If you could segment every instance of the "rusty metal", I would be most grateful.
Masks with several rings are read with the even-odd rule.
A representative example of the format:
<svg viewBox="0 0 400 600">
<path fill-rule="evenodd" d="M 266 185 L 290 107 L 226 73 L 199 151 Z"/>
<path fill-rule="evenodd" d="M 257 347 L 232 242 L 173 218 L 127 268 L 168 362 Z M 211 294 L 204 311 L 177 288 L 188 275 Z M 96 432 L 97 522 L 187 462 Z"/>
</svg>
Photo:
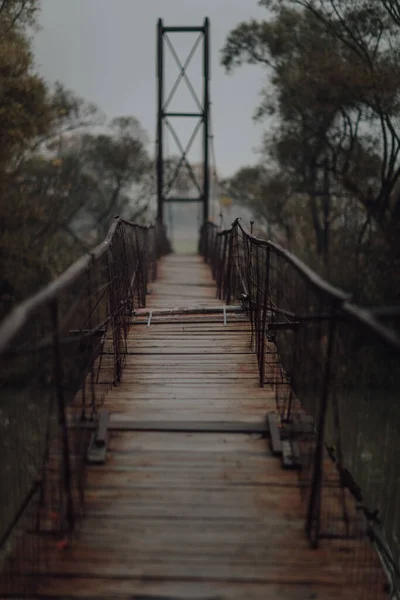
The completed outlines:
<svg viewBox="0 0 400 600">
<path fill-rule="evenodd" d="M 148 280 L 156 278 L 158 258 L 171 250 L 162 225 L 144 227 L 116 217 L 103 242 L 91 252 L 80 258 L 56 280 L 13 310 L 0 327 L 0 386 L 2 399 L 0 409 L 0 469 L 3 489 L 7 491 L 7 501 L 1 503 L 0 518 L 0 594 L 21 594 L 27 590 L 19 588 L 19 575 L 30 547 L 23 533 L 28 529 L 60 539 L 74 530 L 84 511 L 85 462 L 90 436 L 89 429 L 75 429 L 71 424 L 82 422 L 95 422 L 108 389 L 121 381 L 127 347 L 127 337 L 134 310 L 145 306 Z M 33 563 L 40 569 L 42 557 L 38 551 Z"/>
<path fill-rule="evenodd" d="M 333 352 L 336 321 L 332 319 L 329 323 L 328 340 L 328 346 L 326 356 L 323 367 L 324 371 L 323 376 L 323 383 L 319 400 L 319 415 L 314 456 L 310 495 L 307 513 L 306 524 L 306 531 L 311 543 L 313 547 L 317 547 L 319 542 L 321 525 L 321 499 L 323 483 L 323 467 L 326 423 L 329 397 L 329 389 L 331 381 L 332 358 Z M 331 310 L 335 311 L 334 305 Z"/>
<path fill-rule="evenodd" d="M 203 257 L 211 265 L 220 298 L 228 304 L 239 300 L 251 321 L 254 349 L 258 358 L 260 385 L 269 384 L 275 389 L 276 406 L 283 427 L 291 426 L 296 418 L 304 414 L 313 419 L 314 427 L 298 439 L 302 469 L 299 474 L 305 506 L 305 528 L 311 544 L 317 548 L 320 539 L 361 539 L 366 533 L 361 519 L 351 517 L 349 493 L 357 501 L 367 498 L 370 514 L 378 503 L 384 514 L 382 526 L 394 563 L 400 559 L 400 523 L 396 515 L 400 513 L 400 502 L 397 486 L 400 464 L 396 458 L 400 452 L 400 411 L 396 408 L 400 391 L 400 339 L 397 333 L 398 327 L 388 329 L 383 323 L 398 323 L 399 307 L 393 307 L 365 310 L 350 303 L 350 295 L 333 287 L 298 259 L 276 243 L 259 239 L 245 230 L 237 218 L 230 229 L 218 231 L 214 225 L 206 224 L 201 231 L 200 248 L 206 248 Z M 382 469 L 382 484 L 377 488 L 375 471 L 363 464 L 366 440 L 369 453 L 376 445 L 376 453 L 385 445 L 385 457 L 377 455 L 369 459 Z M 384 437 L 377 447 L 368 419 L 378 426 Z M 328 460 L 335 446 L 335 461 Z"/>
<path fill-rule="evenodd" d="M 207 223 L 209 216 L 209 197 L 210 193 L 209 154 L 210 107 L 209 92 L 210 65 L 209 52 L 210 27 L 209 18 L 205 19 L 202 27 L 165 27 L 161 18 L 158 20 L 157 29 L 157 135 L 157 222 L 164 223 L 164 204 L 168 202 L 203 203 L 203 221 Z M 165 132 L 170 133 L 179 151 L 179 160 L 170 179 L 166 179 L 164 160 L 165 148 Z M 182 81 L 185 81 L 195 106 L 197 110 L 185 110 L 171 111 L 169 107 Z M 198 33 L 194 36 L 192 47 L 186 59 L 182 61 L 169 36 L 169 32 L 180 33 Z M 198 49 L 202 46 L 202 70 L 203 90 L 201 99 L 191 83 L 189 67 Z M 192 146 L 200 131 L 202 132 L 203 176 L 201 181 L 197 178 L 188 158 Z M 183 198 L 172 194 L 176 181 L 182 168 L 186 170 L 192 184 L 198 195 L 194 197 Z M 177 79 L 166 97 L 165 68 L 166 48 L 176 64 L 177 68 Z M 182 142 L 173 123 L 178 119 L 184 119 L 193 123 L 191 136 L 185 146 Z"/>
</svg>

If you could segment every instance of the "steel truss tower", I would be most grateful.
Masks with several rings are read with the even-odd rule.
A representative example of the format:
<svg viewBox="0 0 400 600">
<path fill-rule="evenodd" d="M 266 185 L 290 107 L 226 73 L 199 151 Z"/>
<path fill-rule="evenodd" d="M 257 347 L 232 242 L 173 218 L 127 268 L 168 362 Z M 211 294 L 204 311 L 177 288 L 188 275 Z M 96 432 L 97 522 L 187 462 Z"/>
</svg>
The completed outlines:
<svg viewBox="0 0 400 600">
<path fill-rule="evenodd" d="M 163 25 L 162 19 L 158 19 L 157 32 L 157 68 L 158 90 L 157 143 L 157 218 L 159 222 L 164 222 L 164 208 L 166 202 L 200 202 L 203 206 L 203 222 L 209 221 L 209 213 L 210 179 L 209 168 L 209 28 L 209 20 L 207 17 L 201 27 L 191 26 L 187 27 L 171 26 L 167 27 Z M 169 112 L 169 106 L 182 80 L 185 80 L 198 109 L 196 112 Z M 200 45 L 202 45 L 203 79 L 203 88 L 202 99 L 198 96 L 187 74 L 187 69 Z M 177 165 L 173 173 L 167 177 L 164 162 L 164 133 L 167 128 L 170 132 L 181 154 Z M 190 33 L 197 34 L 194 44 L 185 62 L 181 61 L 171 42 L 169 33 Z M 191 181 L 198 193 L 196 198 L 186 198 L 174 197 L 170 195 L 182 167 L 186 169 Z M 203 135 L 202 170 L 202 181 L 198 180 L 188 160 L 188 154 L 194 142 L 201 130 Z M 178 77 L 167 98 L 165 98 L 165 86 L 164 59 L 166 46 L 170 50 L 179 70 Z M 192 134 L 185 148 L 181 142 L 172 123 L 176 119 L 191 119 L 195 124 Z"/>
</svg>

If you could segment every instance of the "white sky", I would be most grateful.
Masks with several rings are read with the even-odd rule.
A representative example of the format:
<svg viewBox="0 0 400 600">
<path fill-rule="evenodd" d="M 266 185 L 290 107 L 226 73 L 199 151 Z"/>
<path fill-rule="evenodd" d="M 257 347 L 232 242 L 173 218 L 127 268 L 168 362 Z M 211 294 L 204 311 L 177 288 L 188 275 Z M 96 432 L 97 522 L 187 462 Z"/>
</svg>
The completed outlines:
<svg viewBox="0 0 400 600">
<path fill-rule="evenodd" d="M 122 115 L 135 115 L 154 142 L 156 115 L 156 24 L 159 17 L 163 18 L 165 25 L 202 25 L 205 15 L 211 19 L 211 99 L 217 163 L 220 177 L 228 176 L 241 166 L 257 162 L 256 151 L 261 139 L 263 126 L 253 123 L 252 118 L 266 74 L 259 67 L 245 66 L 227 76 L 220 64 L 220 52 L 229 31 L 241 21 L 267 16 L 265 10 L 260 8 L 255 0 L 42 0 L 41 29 L 35 39 L 36 62 L 40 73 L 49 82 L 60 81 L 79 95 L 99 106 L 109 118 Z M 184 61 L 196 37 L 176 33 L 171 39 L 179 50 L 180 59 Z M 184 87 L 176 99 L 182 110 L 193 110 Z M 201 83 L 201 74 L 195 70 L 201 63 L 193 61 L 191 80 L 196 88 Z M 191 132 L 188 122 L 178 130 L 185 143 Z M 167 76 L 171 87 L 175 67 L 171 60 L 167 66 Z"/>
</svg>

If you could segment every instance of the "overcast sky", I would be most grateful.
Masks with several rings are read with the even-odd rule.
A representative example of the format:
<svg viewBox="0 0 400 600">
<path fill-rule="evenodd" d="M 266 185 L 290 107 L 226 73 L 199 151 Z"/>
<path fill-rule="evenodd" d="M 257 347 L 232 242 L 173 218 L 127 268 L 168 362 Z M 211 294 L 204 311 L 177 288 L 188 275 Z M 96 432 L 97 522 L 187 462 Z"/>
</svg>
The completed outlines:
<svg viewBox="0 0 400 600">
<path fill-rule="evenodd" d="M 49 82 L 60 81 L 79 95 L 97 104 L 109 118 L 122 115 L 133 115 L 137 117 L 154 143 L 156 119 L 156 79 L 155 75 L 156 23 L 160 16 L 166 25 L 202 25 L 205 16 L 209 16 L 211 24 L 211 99 L 217 163 L 220 176 L 227 176 L 243 165 L 256 162 L 257 158 L 255 151 L 260 143 L 263 126 L 253 123 L 252 118 L 266 74 L 259 67 L 245 66 L 228 76 L 220 65 L 220 52 L 229 31 L 241 21 L 265 16 L 265 10 L 258 7 L 257 0 L 43 0 L 40 21 L 41 29 L 35 39 L 36 62 L 42 76 Z M 187 34 L 171 34 L 170 37 L 183 63 L 196 37 Z M 172 108 L 192 111 L 191 98 L 186 86 L 182 83 Z M 195 90 L 201 90 L 200 53 L 193 61 L 190 73 Z M 167 61 L 167 84 L 170 89 L 178 72 L 171 56 Z M 192 131 L 186 122 L 179 130 L 185 144 Z M 191 159 L 196 161 L 196 144 Z"/>
</svg>

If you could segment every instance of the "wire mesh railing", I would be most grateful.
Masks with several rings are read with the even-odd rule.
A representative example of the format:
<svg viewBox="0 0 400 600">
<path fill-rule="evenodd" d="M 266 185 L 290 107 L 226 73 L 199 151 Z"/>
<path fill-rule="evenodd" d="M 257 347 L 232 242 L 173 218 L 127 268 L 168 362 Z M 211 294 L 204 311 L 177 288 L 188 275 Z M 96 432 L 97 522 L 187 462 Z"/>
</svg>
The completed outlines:
<svg viewBox="0 0 400 600">
<path fill-rule="evenodd" d="M 45 569 L 46 554 L 43 550 L 46 539 L 54 539 L 55 544 L 64 545 L 84 512 L 85 466 L 91 428 L 80 426 L 82 421 L 95 421 L 108 389 L 121 381 L 125 357 L 130 316 L 135 308 L 145 306 L 148 280 L 156 277 L 157 259 L 169 250 L 165 232 L 161 226 L 143 227 L 116 217 L 103 244 L 76 262 L 60 277 L 40 292 L 17 307 L 0 326 L 0 471 L 1 475 L 0 510 L 0 597 L 25 595 L 33 592 L 34 574 Z"/>
<path fill-rule="evenodd" d="M 399 586 L 400 532 L 400 339 L 393 328 L 388 329 L 378 316 L 382 313 L 391 324 L 400 313 L 398 309 L 367 311 L 352 305 L 348 294 L 331 286 L 295 257 L 275 243 L 261 240 L 248 233 L 237 219 L 230 229 L 220 231 L 211 222 L 203 226 L 200 238 L 200 250 L 206 261 L 210 263 L 217 286 L 218 297 L 229 304 L 240 300 L 251 321 L 251 344 L 257 355 L 260 385 L 270 386 L 275 390 L 276 408 L 282 426 L 308 420 L 312 425 L 295 438 L 300 465 L 299 476 L 305 508 L 305 529 L 311 544 L 316 547 L 321 539 L 359 541 L 359 560 L 365 562 L 366 557 L 360 555 L 367 532 L 377 546 L 379 555 L 393 587 Z M 370 593 L 374 583 L 371 579 L 368 583 Z"/>
</svg>

